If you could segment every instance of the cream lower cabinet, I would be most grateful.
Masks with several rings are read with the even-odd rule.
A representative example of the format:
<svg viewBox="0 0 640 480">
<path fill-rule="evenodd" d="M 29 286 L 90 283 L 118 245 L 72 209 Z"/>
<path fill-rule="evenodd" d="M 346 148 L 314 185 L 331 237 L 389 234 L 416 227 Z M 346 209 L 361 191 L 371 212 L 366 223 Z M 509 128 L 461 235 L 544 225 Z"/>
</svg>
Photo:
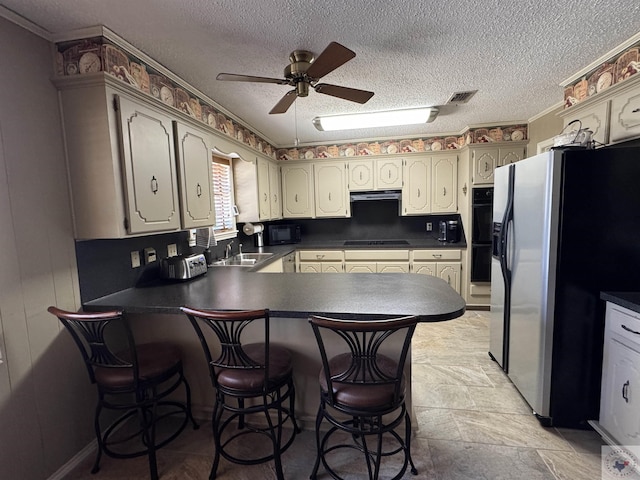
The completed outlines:
<svg viewBox="0 0 640 480">
<path fill-rule="evenodd" d="M 605 328 L 605 336 L 601 390 L 601 401 L 599 423 L 618 445 L 640 445 L 640 314 L 609 302 L 606 307 Z"/>
<path fill-rule="evenodd" d="M 446 281 L 456 292 L 460 293 L 461 271 L 461 250 L 449 249 L 428 250 L 412 250 L 411 273 L 425 274 L 438 277 Z"/>
<path fill-rule="evenodd" d="M 313 218 L 315 215 L 315 194 L 313 174 L 313 164 L 307 163 L 299 163 L 301 164 L 281 165 L 282 192 L 282 212 L 284 218 Z"/>
<path fill-rule="evenodd" d="M 349 192 L 347 186 L 347 170 L 345 162 L 318 162 L 313 165 L 315 193 L 315 216 L 319 218 L 324 217 L 350 217 L 350 209 Z"/>
<path fill-rule="evenodd" d="M 345 262 L 345 269 L 346 273 L 409 273 L 409 250 L 373 250 L 363 249 L 361 250 L 345 250 L 344 254 Z"/>
<path fill-rule="evenodd" d="M 296 271 L 303 273 L 344 273 L 344 252 L 341 250 L 299 250 L 296 252 L 298 265 Z"/>
</svg>

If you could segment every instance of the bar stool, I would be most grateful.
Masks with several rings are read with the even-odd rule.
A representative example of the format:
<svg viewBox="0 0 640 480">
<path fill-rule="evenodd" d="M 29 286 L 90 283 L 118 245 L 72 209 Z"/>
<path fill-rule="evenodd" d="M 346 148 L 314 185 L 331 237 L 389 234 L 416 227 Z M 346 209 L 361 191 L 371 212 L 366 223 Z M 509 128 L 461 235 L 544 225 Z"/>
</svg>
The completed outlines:
<svg viewBox="0 0 640 480">
<path fill-rule="evenodd" d="M 310 479 L 315 479 L 321 462 L 329 474 L 335 479 L 342 479 L 326 458 L 329 453 L 354 450 L 363 453 L 369 479 L 378 480 L 383 459 L 401 453 L 403 457 L 399 472 L 392 479 L 397 480 L 403 476 L 410 463 L 412 474 L 418 474 L 410 454 L 411 420 L 405 405 L 405 385 L 404 366 L 417 320 L 414 316 L 383 320 L 367 321 L 342 320 L 311 315 L 309 320 L 319 347 L 322 365 L 319 377 L 320 387 L 320 404 L 316 419 L 316 433 L 317 455 Z M 329 430 L 321 434 L 321 427 L 324 419 L 329 423 Z M 335 432 L 345 432 L 350 439 L 345 440 L 335 436 Z M 404 439 L 396 430 L 404 421 Z M 344 352 L 331 356 L 327 355 L 327 348 L 335 352 Z"/>
<path fill-rule="evenodd" d="M 190 388 L 184 376 L 180 352 L 175 346 L 169 343 L 152 343 L 136 345 L 129 325 L 121 311 L 114 311 L 90 313 L 74 313 L 51 306 L 47 310 L 59 319 L 66 328 L 79 348 L 91 381 L 97 386 L 98 398 L 94 419 L 94 425 L 98 446 L 97 456 L 91 473 L 98 472 L 102 453 L 115 458 L 130 458 L 147 455 L 151 480 L 158 480 L 156 457 L 156 451 L 166 445 L 178 436 L 190 420 L 196 430 L 199 426 L 192 417 Z M 185 416 L 178 426 L 173 425 L 161 438 L 157 438 L 156 429 L 159 422 L 174 415 Z M 103 429 L 100 419 L 103 409 L 119 411 L 120 415 L 110 425 Z M 167 399 L 181 384 L 186 392 L 186 403 Z M 124 343 L 124 348 L 116 352 L 114 346 Z M 133 432 L 127 430 L 132 422 L 136 425 Z"/>
<path fill-rule="evenodd" d="M 216 396 L 212 417 L 212 424 L 215 452 L 210 478 L 215 480 L 221 455 L 231 462 L 243 465 L 253 465 L 274 460 L 277 480 L 284 479 L 281 454 L 286 451 L 300 431 L 294 416 L 295 394 L 292 372 L 292 357 L 289 349 L 269 343 L 269 310 L 235 311 L 210 311 L 181 307 L 191 322 L 203 348 Z M 272 447 L 269 453 L 259 452 L 260 436 L 265 436 L 270 440 Z M 245 343 L 250 334 L 258 337 L 258 343 Z M 285 435 L 284 426 L 291 423 L 291 432 Z M 215 334 L 206 336 L 200 325 L 208 327 L 205 331 Z M 229 429 L 237 421 L 237 431 Z"/>
</svg>

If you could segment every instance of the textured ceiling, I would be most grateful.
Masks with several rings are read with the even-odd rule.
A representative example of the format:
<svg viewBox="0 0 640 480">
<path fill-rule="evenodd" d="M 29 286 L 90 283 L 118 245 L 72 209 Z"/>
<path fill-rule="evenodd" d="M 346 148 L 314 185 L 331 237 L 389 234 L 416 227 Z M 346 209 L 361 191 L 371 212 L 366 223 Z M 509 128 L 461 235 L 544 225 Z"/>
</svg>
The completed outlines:
<svg viewBox="0 0 640 480">
<path fill-rule="evenodd" d="M 307 0 L 103 0 L 0 0 L 0 4 L 53 34 L 103 24 L 230 111 L 277 146 L 292 146 L 297 135 L 301 144 L 457 132 L 469 125 L 497 122 L 525 121 L 563 100 L 562 82 L 640 31 L 640 2 L 636 0 L 541 0 L 535 1 L 453 0 L 438 2 L 399 0 L 328 0 L 311 2 Z M 224 72 L 281 78 L 291 50 L 306 49 L 318 54 L 333 40 L 355 50 L 357 57 L 321 79 L 326 83 L 374 91 L 374 97 L 364 106 L 311 91 L 307 98 L 299 98 L 286 114 L 272 115 L 267 113 L 291 87 L 272 84 L 224 82 L 214 80 L 217 73 Z M 442 105 L 454 91 L 480 90 L 468 104 L 445 108 L 433 123 L 421 126 L 319 133 L 310 120 L 316 115 Z"/>
</svg>

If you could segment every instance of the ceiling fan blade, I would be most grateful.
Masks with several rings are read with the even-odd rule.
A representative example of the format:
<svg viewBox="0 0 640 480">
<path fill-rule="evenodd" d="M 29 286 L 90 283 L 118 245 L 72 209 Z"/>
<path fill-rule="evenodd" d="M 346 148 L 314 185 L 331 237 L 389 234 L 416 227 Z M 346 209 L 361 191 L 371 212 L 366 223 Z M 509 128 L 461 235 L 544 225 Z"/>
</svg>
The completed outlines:
<svg viewBox="0 0 640 480">
<path fill-rule="evenodd" d="M 350 88 L 328 84 L 318 84 L 313 88 L 319 93 L 326 94 L 332 96 L 355 102 L 362 104 L 366 103 L 374 94 L 374 92 Z"/>
<path fill-rule="evenodd" d="M 331 42 L 325 49 L 310 65 L 306 72 L 307 76 L 314 79 L 318 79 L 339 67 L 356 56 L 355 52 L 336 42 Z"/>
<path fill-rule="evenodd" d="M 292 104 L 293 104 L 297 97 L 295 89 L 286 93 L 280 100 L 271 110 L 268 114 L 276 114 L 285 113 Z"/>
<path fill-rule="evenodd" d="M 275 78 L 254 76 L 244 75 L 225 73 L 219 73 L 216 78 L 217 80 L 226 81 L 256 82 L 261 83 L 271 83 L 283 85 L 289 84 L 289 81 L 285 79 L 279 79 Z"/>
</svg>

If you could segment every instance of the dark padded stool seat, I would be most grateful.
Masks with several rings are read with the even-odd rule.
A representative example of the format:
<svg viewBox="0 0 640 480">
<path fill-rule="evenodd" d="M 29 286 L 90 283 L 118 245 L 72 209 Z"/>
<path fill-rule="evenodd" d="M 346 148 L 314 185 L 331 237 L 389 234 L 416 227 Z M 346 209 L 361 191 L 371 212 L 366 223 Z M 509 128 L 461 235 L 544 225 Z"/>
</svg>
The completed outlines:
<svg viewBox="0 0 640 480">
<path fill-rule="evenodd" d="M 150 478 L 154 480 L 158 478 L 156 451 L 169 443 L 181 433 L 190 420 L 194 428 L 199 428 L 191 413 L 190 387 L 184 376 L 180 351 L 175 345 L 165 342 L 136 345 L 128 322 L 121 311 L 99 312 L 67 312 L 52 306 L 47 310 L 57 317 L 71 335 L 79 349 L 91 380 L 97 386 L 98 398 L 94 421 L 94 427 L 98 444 L 98 449 L 92 473 L 97 473 L 102 453 L 115 458 L 130 458 L 148 455 Z M 169 416 L 180 416 L 183 420 L 161 439 L 156 437 L 156 424 Z M 114 331 L 113 338 L 124 338 L 126 349 L 116 351 L 109 340 L 108 332 Z M 184 387 L 186 398 L 185 403 L 166 398 L 180 387 Z M 110 424 L 103 426 L 102 409 L 107 409 L 119 412 L 119 416 L 109 415 Z M 124 425 L 133 427 L 133 433 L 126 435 L 114 435 Z"/>
<path fill-rule="evenodd" d="M 182 311 L 187 315 L 200 341 L 209 368 L 210 376 L 216 395 L 212 418 L 212 425 L 215 448 L 210 480 L 216 478 L 220 457 L 241 465 L 251 465 L 273 461 L 276 478 L 280 480 L 284 479 L 281 458 L 281 454 L 289 448 L 299 430 L 295 417 L 295 391 L 292 372 L 292 356 L 290 350 L 269 342 L 269 313 L 268 309 L 247 311 L 211 311 L 182 307 Z M 261 342 L 245 343 L 246 330 L 252 331 Z M 272 448 L 266 453 L 258 448 L 253 449 L 246 446 L 262 446 L 266 437 Z M 203 330 L 213 332 L 213 341 L 208 340 Z M 290 424 L 291 432 L 286 434 L 284 427 Z M 246 329 L 251 324 L 257 328 Z"/>
</svg>

